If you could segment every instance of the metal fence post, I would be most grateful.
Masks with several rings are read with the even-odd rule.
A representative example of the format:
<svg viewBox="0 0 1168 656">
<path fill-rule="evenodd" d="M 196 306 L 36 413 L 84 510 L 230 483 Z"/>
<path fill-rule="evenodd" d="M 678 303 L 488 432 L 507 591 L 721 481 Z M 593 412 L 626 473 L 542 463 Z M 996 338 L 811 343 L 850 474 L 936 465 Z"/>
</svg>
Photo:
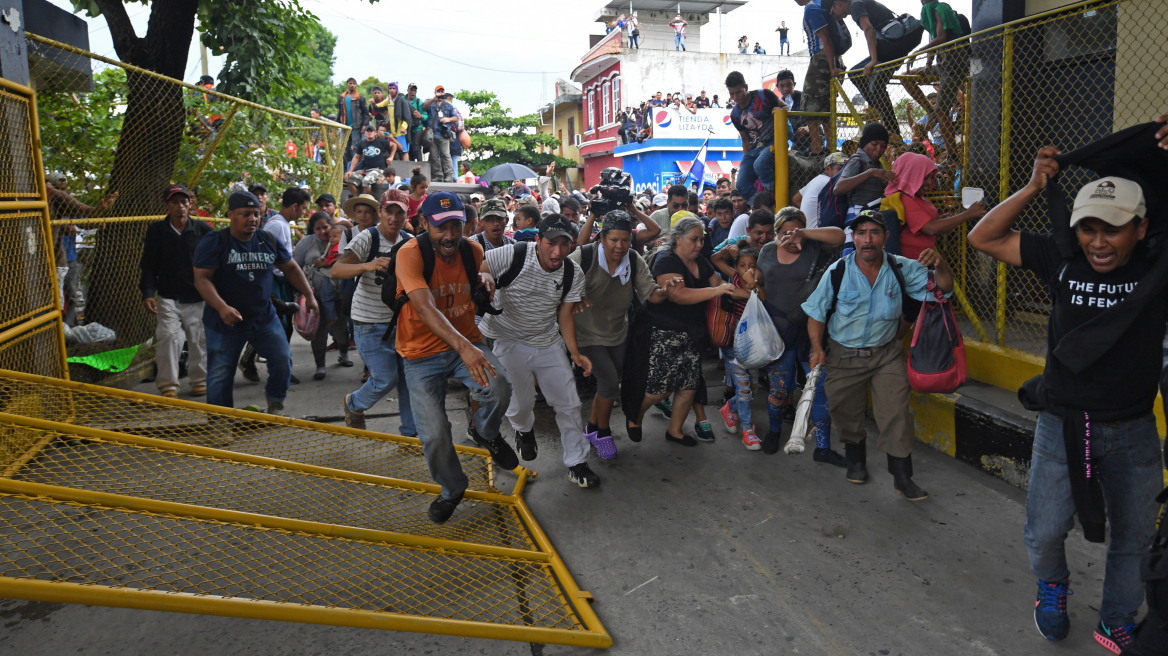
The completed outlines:
<svg viewBox="0 0 1168 656">
<path fill-rule="evenodd" d="M 1013 42 L 1014 31 L 1010 28 L 1005 28 L 1003 36 L 1002 73 L 1001 90 L 1001 115 L 999 189 L 999 201 L 1003 202 L 1009 197 L 1011 185 L 1010 176 L 1010 156 Z M 1005 325 L 1006 317 L 1007 282 L 1007 264 L 998 261 L 997 265 L 996 304 L 995 324 L 998 344 L 1002 346 L 1006 345 Z"/>
<path fill-rule="evenodd" d="M 836 88 L 834 77 L 829 84 L 829 114 L 827 130 L 825 131 L 827 142 L 827 152 L 835 152 L 837 149 L 837 139 L 836 135 L 837 125 L 837 109 Z"/>
<path fill-rule="evenodd" d="M 195 187 L 205 168 L 221 143 L 233 119 L 240 107 L 240 103 L 236 102 L 231 108 L 220 125 L 216 134 L 215 138 L 207 148 L 206 152 L 191 176 L 187 186 L 189 187 Z"/>
<path fill-rule="evenodd" d="M 784 108 L 774 109 L 773 115 L 774 129 L 774 142 L 773 151 L 775 167 L 775 197 L 784 207 L 790 203 L 788 159 L 788 110 Z"/>
</svg>

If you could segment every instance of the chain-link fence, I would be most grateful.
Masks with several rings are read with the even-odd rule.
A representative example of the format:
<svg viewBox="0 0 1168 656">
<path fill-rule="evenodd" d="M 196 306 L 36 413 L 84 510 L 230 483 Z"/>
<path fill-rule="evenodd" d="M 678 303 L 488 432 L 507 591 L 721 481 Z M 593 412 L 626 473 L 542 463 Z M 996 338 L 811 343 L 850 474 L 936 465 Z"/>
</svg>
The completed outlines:
<svg viewBox="0 0 1168 656">
<path fill-rule="evenodd" d="M 162 190 L 172 182 L 188 186 L 195 195 L 191 213 L 213 221 L 226 215 L 226 200 L 235 187 L 261 183 L 271 190 L 272 202 L 278 210 L 280 193 L 288 186 L 305 186 L 315 195 L 327 191 L 339 196 L 348 126 L 273 110 L 208 89 L 199 88 L 28 33 L 30 76 L 37 94 L 42 156 L 53 186 L 77 199 L 76 205 L 58 193 L 49 199 L 58 269 L 68 277 L 62 283 L 67 320 L 72 325 L 99 324 L 109 329 L 68 341 L 74 379 L 109 381 L 110 373 L 149 365 L 153 358 L 154 318 L 142 306 L 138 285 L 138 265 L 146 225 L 163 217 Z M 100 202 L 114 191 L 119 195 L 110 207 L 101 209 Z M 122 357 L 85 358 L 97 354 L 114 354 Z"/>
<path fill-rule="evenodd" d="M 1159 117 L 1168 107 L 1168 46 L 1161 29 L 1165 6 L 1162 0 L 1107 0 L 1081 3 L 987 30 L 933 49 L 931 67 L 925 70 L 927 54 L 879 64 L 870 79 L 858 70 L 832 84 L 833 111 L 826 117 L 790 112 L 798 120 L 826 119 L 828 147 L 854 151 L 863 124 L 879 121 L 891 130 L 892 140 L 885 163 L 889 169 L 899 154 L 910 151 L 932 156 L 939 168 L 938 191 L 929 195 L 944 214 L 961 212 L 960 192 L 963 187 L 983 188 L 987 207 L 991 207 L 1028 183 L 1037 149 L 1048 144 L 1069 152 L 1114 132 Z M 938 247 L 955 271 L 959 294 L 957 304 L 966 338 L 996 344 L 1039 356 L 1045 353 L 1049 299 L 1045 288 L 1032 273 L 1005 265 L 967 247 L 968 222 L 938 239 Z M 823 165 L 791 153 L 788 174 L 790 192 L 797 190 Z M 1016 227 L 1045 233 L 1050 228 L 1044 201 L 1029 204 Z M 1068 198 L 1095 176 L 1074 166 L 1059 176 Z M 862 39 L 852 47 L 866 48 Z"/>
</svg>

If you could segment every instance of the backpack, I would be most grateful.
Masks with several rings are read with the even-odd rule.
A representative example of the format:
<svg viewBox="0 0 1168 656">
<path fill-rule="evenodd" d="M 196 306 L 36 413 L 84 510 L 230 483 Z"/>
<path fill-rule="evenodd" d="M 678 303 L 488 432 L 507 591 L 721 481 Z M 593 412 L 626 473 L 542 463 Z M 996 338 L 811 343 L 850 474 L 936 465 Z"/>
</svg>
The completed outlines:
<svg viewBox="0 0 1168 656">
<path fill-rule="evenodd" d="M 509 286 L 518 276 L 522 271 L 527 254 L 527 249 L 529 242 L 516 242 L 511 262 L 507 270 L 502 273 L 496 281 L 496 290 Z M 575 267 L 571 265 L 569 260 L 565 258 L 563 282 L 560 302 L 564 302 L 574 282 Z M 502 310 L 496 310 L 491 314 L 499 314 Z"/>
<path fill-rule="evenodd" d="M 895 256 L 885 253 L 886 259 L 895 276 L 901 291 L 902 315 L 906 322 L 913 323 L 919 317 L 923 302 L 910 298 L 907 294 L 906 285 L 901 269 L 902 265 L 896 261 Z M 833 292 L 832 302 L 824 321 L 825 330 L 836 309 L 838 302 L 838 297 L 847 265 L 846 258 L 831 270 L 831 281 Z"/>
<path fill-rule="evenodd" d="M 915 391 L 923 393 L 952 393 L 966 381 L 966 361 L 962 335 L 958 326 L 950 303 L 935 284 L 934 273 L 930 270 L 927 285 L 927 299 L 921 306 L 908 352 L 907 369 L 910 386 Z"/>
<path fill-rule="evenodd" d="M 838 196 L 833 192 L 843 170 L 831 177 L 829 181 L 820 191 L 818 196 L 819 212 L 819 220 L 818 227 L 835 227 L 843 229 L 848 209 L 846 196 Z M 859 160 L 858 156 L 854 155 L 849 159 L 849 163 L 854 159 Z"/>
<path fill-rule="evenodd" d="M 382 281 L 380 295 L 383 303 L 394 310 L 395 316 L 398 309 L 397 304 L 397 284 L 395 268 L 396 259 L 399 249 L 415 237 L 406 233 L 398 233 L 404 236 L 402 240 L 392 248 L 388 256 L 391 260 L 390 264 L 382 274 Z M 380 233 L 376 226 L 365 229 L 371 233 L 369 252 L 365 260 L 366 264 L 382 256 L 380 252 Z M 433 252 L 431 248 L 430 266 L 429 271 L 431 276 L 433 269 Z M 425 278 L 429 283 L 429 274 Z"/>
</svg>

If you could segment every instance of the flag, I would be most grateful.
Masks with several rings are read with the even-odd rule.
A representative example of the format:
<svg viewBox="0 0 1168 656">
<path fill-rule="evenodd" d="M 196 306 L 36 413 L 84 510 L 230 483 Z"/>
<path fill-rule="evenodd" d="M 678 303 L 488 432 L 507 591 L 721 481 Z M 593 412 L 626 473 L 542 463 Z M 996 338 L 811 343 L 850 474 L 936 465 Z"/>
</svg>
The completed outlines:
<svg viewBox="0 0 1168 656">
<path fill-rule="evenodd" d="M 708 135 L 692 164 L 684 184 L 688 187 L 691 179 L 696 181 L 700 190 L 705 181 L 706 173 L 706 161 L 708 149 L 709 136 Z"/>
</svg>

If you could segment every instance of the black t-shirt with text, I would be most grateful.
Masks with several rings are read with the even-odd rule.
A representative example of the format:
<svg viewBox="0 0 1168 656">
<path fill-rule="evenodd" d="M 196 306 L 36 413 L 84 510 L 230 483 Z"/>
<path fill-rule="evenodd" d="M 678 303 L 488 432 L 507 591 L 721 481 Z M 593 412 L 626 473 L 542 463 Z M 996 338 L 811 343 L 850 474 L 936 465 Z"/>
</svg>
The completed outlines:
<svg viewBox="0 0 1168 656">
<path fill-rule="evenodd" d="M 1064 264 L 1052 235 L 1022 232 L 1020 247 L 1022 268 L 1032 271 L 1049 287 L 1052 299 L 1051 315 L 1048 325 L 1047 354 L 1044 380 L 1051 401 L 1066 407 L 1098 412 L 1112 419 L 1133 418 L 1152 411 L 1159 383 L 1168 306 L 1164 296 L 1152 299 L 1118 342 L 1093 364 L 1078 374 L 1074 374 L 1057 359 L 1050 355 L 1064 335 L 1133 293 L 1153 263 L 1142 243 L 1133 253 L 1128 263 L 1106 274 L 1096 273 L 1080 250 Z"/>
</svg>

